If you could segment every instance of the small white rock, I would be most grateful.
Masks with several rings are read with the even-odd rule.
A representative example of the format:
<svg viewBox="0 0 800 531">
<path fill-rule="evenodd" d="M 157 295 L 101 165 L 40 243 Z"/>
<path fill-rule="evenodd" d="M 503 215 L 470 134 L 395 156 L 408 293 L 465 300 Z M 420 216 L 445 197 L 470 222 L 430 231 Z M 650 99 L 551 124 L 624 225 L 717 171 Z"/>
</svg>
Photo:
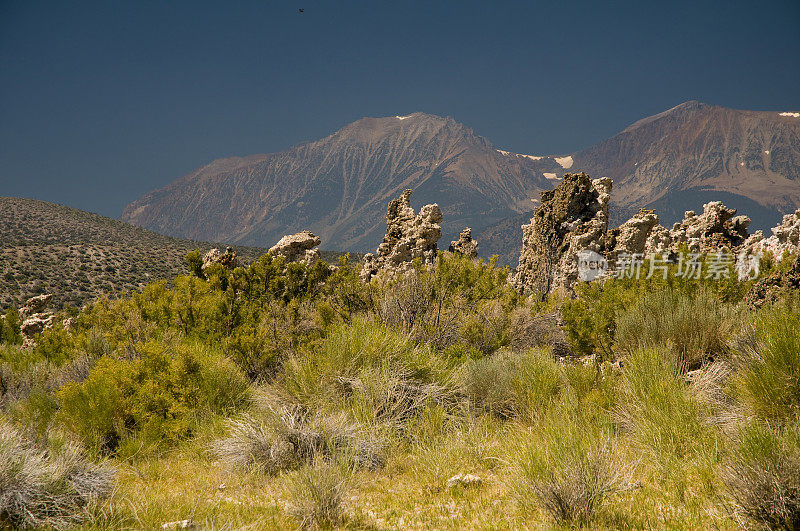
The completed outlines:
<svg viewBox="0 0 800 531">
<path fill-rule="evenodd" d="M 468 487 L 478 486 L 482 483 L 482 479 L 476 475 L 468 474 L 459 474 L 454 476 L 447 480 L 447 487 L 452 488 L 457 486 Z"/>
<path fill-rule="evenodd" d="M 162 529 L 186 529 L 193 528 L 195 523 L 190 519 L 186 519 L 188 520 L 183 520 L 165 523 L 161 525 Z"/>
</svg>

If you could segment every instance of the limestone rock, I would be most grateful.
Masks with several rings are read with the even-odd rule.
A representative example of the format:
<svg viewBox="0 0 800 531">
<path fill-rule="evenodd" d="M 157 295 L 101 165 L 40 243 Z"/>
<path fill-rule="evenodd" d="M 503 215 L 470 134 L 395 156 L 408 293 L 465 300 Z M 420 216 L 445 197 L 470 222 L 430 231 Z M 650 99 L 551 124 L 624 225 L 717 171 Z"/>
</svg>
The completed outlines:
<svg viewBox="0 0 800 531">
<path fill-rule="evenodd" d="M 320 245 L 321 239 L 309 231 L 305 230 L 295 234 L 283 236 L 274 246 L 270 248 L 269 252 L 277 256 L 282 256 L 287 263 L 292 262 L 304 262 L 308 265 L 313 265 L 320 257 L 319 250 L 315 248 Z"/>
<path fill-rule="evenodd" d="M 770 252 L 779 262 L 785 252 L 795 254 L 800 252 L 800 208 L 792 214 L 784 215 L 781 223 L 772 229 L 772 236 L 765 238 L 761 231 L 757 231 L 747 239 L 744 245 L 745 250 L 751 254 Z"/>
<path fill-rule="evenodd" d="M 413 260 L 421 259 L 423 263 L 429 265 L 435 262 L 438 251 L 437 243 L 441 235 L 442 214 L 437 204 L 424 205 L 417 215 L 409 204 L 412 190 L 406 189 L 400 197 L 389 202 L 386 218 L 387 226 L 386 234 L 376 253 L 365 256 L 365 263 L 361 273 L 361 278 L 367 281 L 381 271 L 386 271 L 390 277 L 409 269 Z"/>
<path fill-rule="evenodd" d="M 458 241 L 452 241 L 448 249 L 449 252 L 460 254 L 469 258 L 474 259 L 478 257 L 478 242 L 472 239 L 471 228 L 467 226 L 460 234 Z"/>
<path fill-rule="evenodd" d="M 202 269 L 205 270 L 215 264 L 221 264 L 226 269 L 233 269 L 240 265 L 235 251 L 231 247 L 227 247 L 225 252 L 221 253 L 217 248 L 210 249 L 203 257 Z"/>
<path fill-rule="evenodd" d="M 19 311 L 20 319 L 24 320 L 35 314 L 45 312 L 49 305 L 52 299 L 52 294 L 42 294 L 44 295 L 35 296 L 28 299 L 23 307 Z"/>
<path fill-rule="evenodd" d="M 55 316 L 48 306 L 52 299 L 52 294 L 43 294 L 29 299 L 19 312 L 22 322 L 20 326 L 20 331 L 23 336 L 23 348 L 33 348 L 36 344 L 35 339 L 36 335 L 52 327 Z"/>
<path fill-rule="evenodd" d="M 615 256 L 621 253 L 635 254 L 636 253 L 645 253 L 650 235 L 655 226 L 658 225 L 658 217 L 652 209 L 640 209 L 639 212 L 619 227 L 609 231 L 609 240 L 607 246 L 611 250 L 611 254 Z"/>
<path fill-rule="evenodd" d="M 750 218 L 746 216 L 736 216 L 736 209 L 725 207 L 721 201 L 714 201 L 704 204 L 703 213 L 698 215 L 693 211 L 687 211 L 682 222 L 675 224 L 670 232 L 673 250 L 682 244 L 686 244 L 691 251 L 704 253 L 726 247 L 732 250 L 741 246 L 747 238 L 747 228 L 750 223 Z"/>
<path fill-rule="evenodd" d="M 605 238 L 608 226 L 608 206 L 612 184 L 610 178 L 591 180 L 587 174 L 582 173 L 565 174 L 563 180 L 555 189 L 541 193 L 541 205 L 536 210 L 530 224 L 523 226 L 523 245 L 514 282 L 515 288 L 524 293 L 536 292 L 543 295 L 557 289 L 569 290 L 577 279 L 577 253 L 584 249 L 601 253 L 605 251 Z"/>
</svg>

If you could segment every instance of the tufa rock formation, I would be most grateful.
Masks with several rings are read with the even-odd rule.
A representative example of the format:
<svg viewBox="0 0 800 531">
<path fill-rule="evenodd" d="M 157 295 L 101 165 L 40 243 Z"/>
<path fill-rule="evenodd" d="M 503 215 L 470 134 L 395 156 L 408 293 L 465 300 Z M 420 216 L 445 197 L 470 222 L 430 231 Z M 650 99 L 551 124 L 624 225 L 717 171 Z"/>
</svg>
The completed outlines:
<svg viewBox="0 0 800 531">
<path fill-rule="evenodd" d="M 19 311 L 21 322 L 20 331 L 23 337 L 23 348 L 33 348 L 36 344 L 35 339 L 36 335 L 47 329 L 52 328 L 55 315 L 48 307 L 52 299 L 52 294 L 45 294 L 30 298 L 26 303 Z"/>
<path fill-rule="evenodd" d="M 785 252 L 794 253 L 800 252 L 800 208 L 792 214 L 784 215 L 781 223 L 777 226 L 771 229 L 773 235 L 765 239 L 762 231 L 757 231 L 747 239 L 744 245 L 745 250 L 751 254 L 770 252 L 780 262 Z"/>
<path fill-rule="evenodd" d="M 530 224 L 523 226 L 523 244 L 516 275 L 513 280 L 514 286 L 522 293 L 538 292 L 541 296 L 557 289 L 569 289 L 577 279 L 577 252 L 587 249 L 600 253 L 605 252 L 605 237 L 608 226 L 608 206 L 612 184 L 610 178 L 591 180 L 585 172 L 572 174 L 565 174 L 561 183 L 553 190 L 541 193 L 541 205 L 535 212 Z"/>
<path fill-rule="evenodd" d="M 305 230 L 295 234 L 283 236 L 274 246 L 269 249 L 269 252 L 277 256 L 282 256 L 287 263 L 292 262 L 305 262 L 309 267 L 320 259 L 320 251 L 314 247 L 320 246 L 321 240 L 319 237 L 307 230 Z"/>
<path fill-rule="evenodd" d="M 452 241 L 448 249 L 449 252 L 460 254 L 469 258 L 474 259 L 478 258 L 478 242 L 472 239 L 471 228 L 467 227 L 461 232 L 458 241 Z"/>
<path fill-rule="evenodd" d="M 616 229 L 608 230 L 608 206 L 611 183 L 610 178 L 592 180 L 585 173 L 565 174 L 563 181 L 554 190 L 542 193 L 541 205 L 535 212 L 530 224 L 523 226 L 523 245 L 516 275 L 513 280 L 515 287 L 522 293 L 536 292 L 543 295 L 555 290 L 570 290 L 577 279 L 577 252 L 591 250 L 612 262 L 622 254 L 664 255 L 674 257 L 684 245 L 692 252 L 705 254 L 724 249 L 740 256 L 741 266 L 746 266 L 746 257 L 768 251 L 779 259 L 785 252 L 800 253 L 800 210 L 784 217 L 780 225 L 772 229 L 773 235 L 766 239 L 760 231 L 748 237 L 749 218 L 717 201 L 706 203 L 701 214 L 687 210 L 683 220 L 669 229 L 658 224 L 658 217 L 653 210 L 643 209 Z M 751 306 L 761 305 L 777 289 L 794 288 L 798 283 L 796 268 L 780 277 L 776 274 L 761 281 L 749 297 Z M 747 278 L 750 272 L 739 270 L 740 278 Z"/>
<path fill-rule="evenodd" d="M 741 246 L 747 238 L 747 228 L 750 222 L 750 218 L 746 216 L 736 216 L 736 209 L 728 208 L 720 201 L 714 201 L 704 204 L 702 214 L 698 215 L 693 211 L 687 211 L 682 222 L 676 223 L 669 233 L 670 247 L 673 251 L 685 243 L 692 252 L 704 253 L 725 247 L 732 250 Z"/>
<path fill-rule="evenodd" d="M 646 248 L 649 236 L 659 220 L 654 210 L 648 209 L 640 209 L 638 213 L 619 227 L 608 232 L 606 247 L 610 250 L 611 256 L 616 256 L 621 253 L 635 254 L 636 253 L 645 253 Z"/>
<path fill-rule="evenodd" d="M 233 269 L 239 266 L 239 262 L 235 251 L 231 247 L 227 247 L 225 252 L 222 253 L 216 248 L 209 250 L 203 257 L 203 262 L 202 267 L 203 271 L 215 264 L 219 264 L 228 269 Z"/>
<path fill-rule="evenodd" d="M 437 204 L 424 205 L 417 215 L 409 204 L 412 190 L 406 189 L 399 198 L 389 202 L 386 218 L 387 227 L 386 234 L 375 255 L 367 253 L 361 275 L 362 280 L 367 281 L 384 270 L 390 276 L 409 270 L 412 260 L 421 259 L 424 264 L 433 264 L 438 253 L 437 243 L 441 235 L 442 214 Z"/>
</svg>

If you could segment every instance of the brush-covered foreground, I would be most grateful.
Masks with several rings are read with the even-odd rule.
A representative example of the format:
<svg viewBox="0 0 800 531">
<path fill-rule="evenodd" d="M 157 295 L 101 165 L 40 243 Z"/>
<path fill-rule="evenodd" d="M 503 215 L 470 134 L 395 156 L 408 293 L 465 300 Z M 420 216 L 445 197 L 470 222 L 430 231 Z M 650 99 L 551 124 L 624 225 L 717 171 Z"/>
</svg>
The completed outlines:
<svg viewBox="0 0 800 531">
<path fill-rule="evenodd" d="M 580 285 L 571 299 L 524 300 L 508 286 L 506 269 L 445 254 L 431 270 L 421 267 L 395 282 L 363 284 L 346 258 L 332 272 L 323 262 L 309 268 L 266 255 L 249 267 L 228 271 L 218 266 L 203 275 L 177 278 L 170 289 L 160 281 L 127 298 L 100 301 L 81 311 L 69 331 L 59 326 L 40 335 L 35 349 L 22 350 L 12 310 L 3 320 L 0 365 L 0 525 L 96 528 L 182 528 L 261 529 L 306 527 L 389 528 L 506 528 L 587 526 L 597 528 L 800 528 L 800 305 L 794 292 L 768 308 L 750 312 L 741 302 L 748 285 L 733 280 L 631 279 Z"/>
</svg>

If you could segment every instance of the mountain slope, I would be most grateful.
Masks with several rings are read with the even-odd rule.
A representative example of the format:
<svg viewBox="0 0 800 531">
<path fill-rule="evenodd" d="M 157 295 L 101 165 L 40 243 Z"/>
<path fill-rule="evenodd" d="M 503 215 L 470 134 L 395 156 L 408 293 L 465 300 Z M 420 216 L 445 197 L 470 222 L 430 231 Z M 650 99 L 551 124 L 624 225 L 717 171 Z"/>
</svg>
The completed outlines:
<svg viewBox="0 0 800 531">
<path fill-rule="evenodd" d="M 207 251 L 213 244 L 171 238 L 103 216 L 55 204 L 29 199 L 0 197 L 0 308 L 21 304 L 31 296 L 43 293 L 53 293 L 56 307 L 66 303 L 79 306 L 104 294 L 112 296 L 127 290 L 138 290 L 146 283 L 161 279 L 171 279 L 187 272 L 183 257 L 191 250 Z M 265 249 L 236 247 L 236 251 L 243 261 L 250 262 L 262 254 Z"/>
<path fill-rule="evenodd" d="M 504 155 L 469 128 L 450 119 L 418 113 L 406 117 L 363 118 L 325 138 L 273 154 L 217 160 L 128 205 L 121 219 L 156 231 L 183 237 L 269 246 L 286 233 L 307 229 L 318 234 L 327 249 L 373 250 L 384 235 L 386 204 L 407 188 L 414 189 L 414 204 L 437 202 L 443 211 L 445 238 L 456 235 L 466 224 L 478 229 L 512 214 L 530 210 L 530 197 L 538 197 L 538 191 L 553 187 L 532 158 Z"/>
<path fill-rule="evenodd" d="M 594 177 L 609 176 L 615 181 L 612 199 L 621 218 L 642 207 L 657 203 L 681 214 L 690 207 L 681 207 L 687 197 L 686 191 L 703 192 L 724 192 L 752 200 L 775 213 L 771 226 L 779 220 L 779 213 L 791 212 L 800 205 L 800 116 L 790 113 L 737 110 L 690 101 L 662 113 L 636 122 L 620 133 L 585 150 L 573 154 L 573 169 L 585 171 Z"/>
</svg>

